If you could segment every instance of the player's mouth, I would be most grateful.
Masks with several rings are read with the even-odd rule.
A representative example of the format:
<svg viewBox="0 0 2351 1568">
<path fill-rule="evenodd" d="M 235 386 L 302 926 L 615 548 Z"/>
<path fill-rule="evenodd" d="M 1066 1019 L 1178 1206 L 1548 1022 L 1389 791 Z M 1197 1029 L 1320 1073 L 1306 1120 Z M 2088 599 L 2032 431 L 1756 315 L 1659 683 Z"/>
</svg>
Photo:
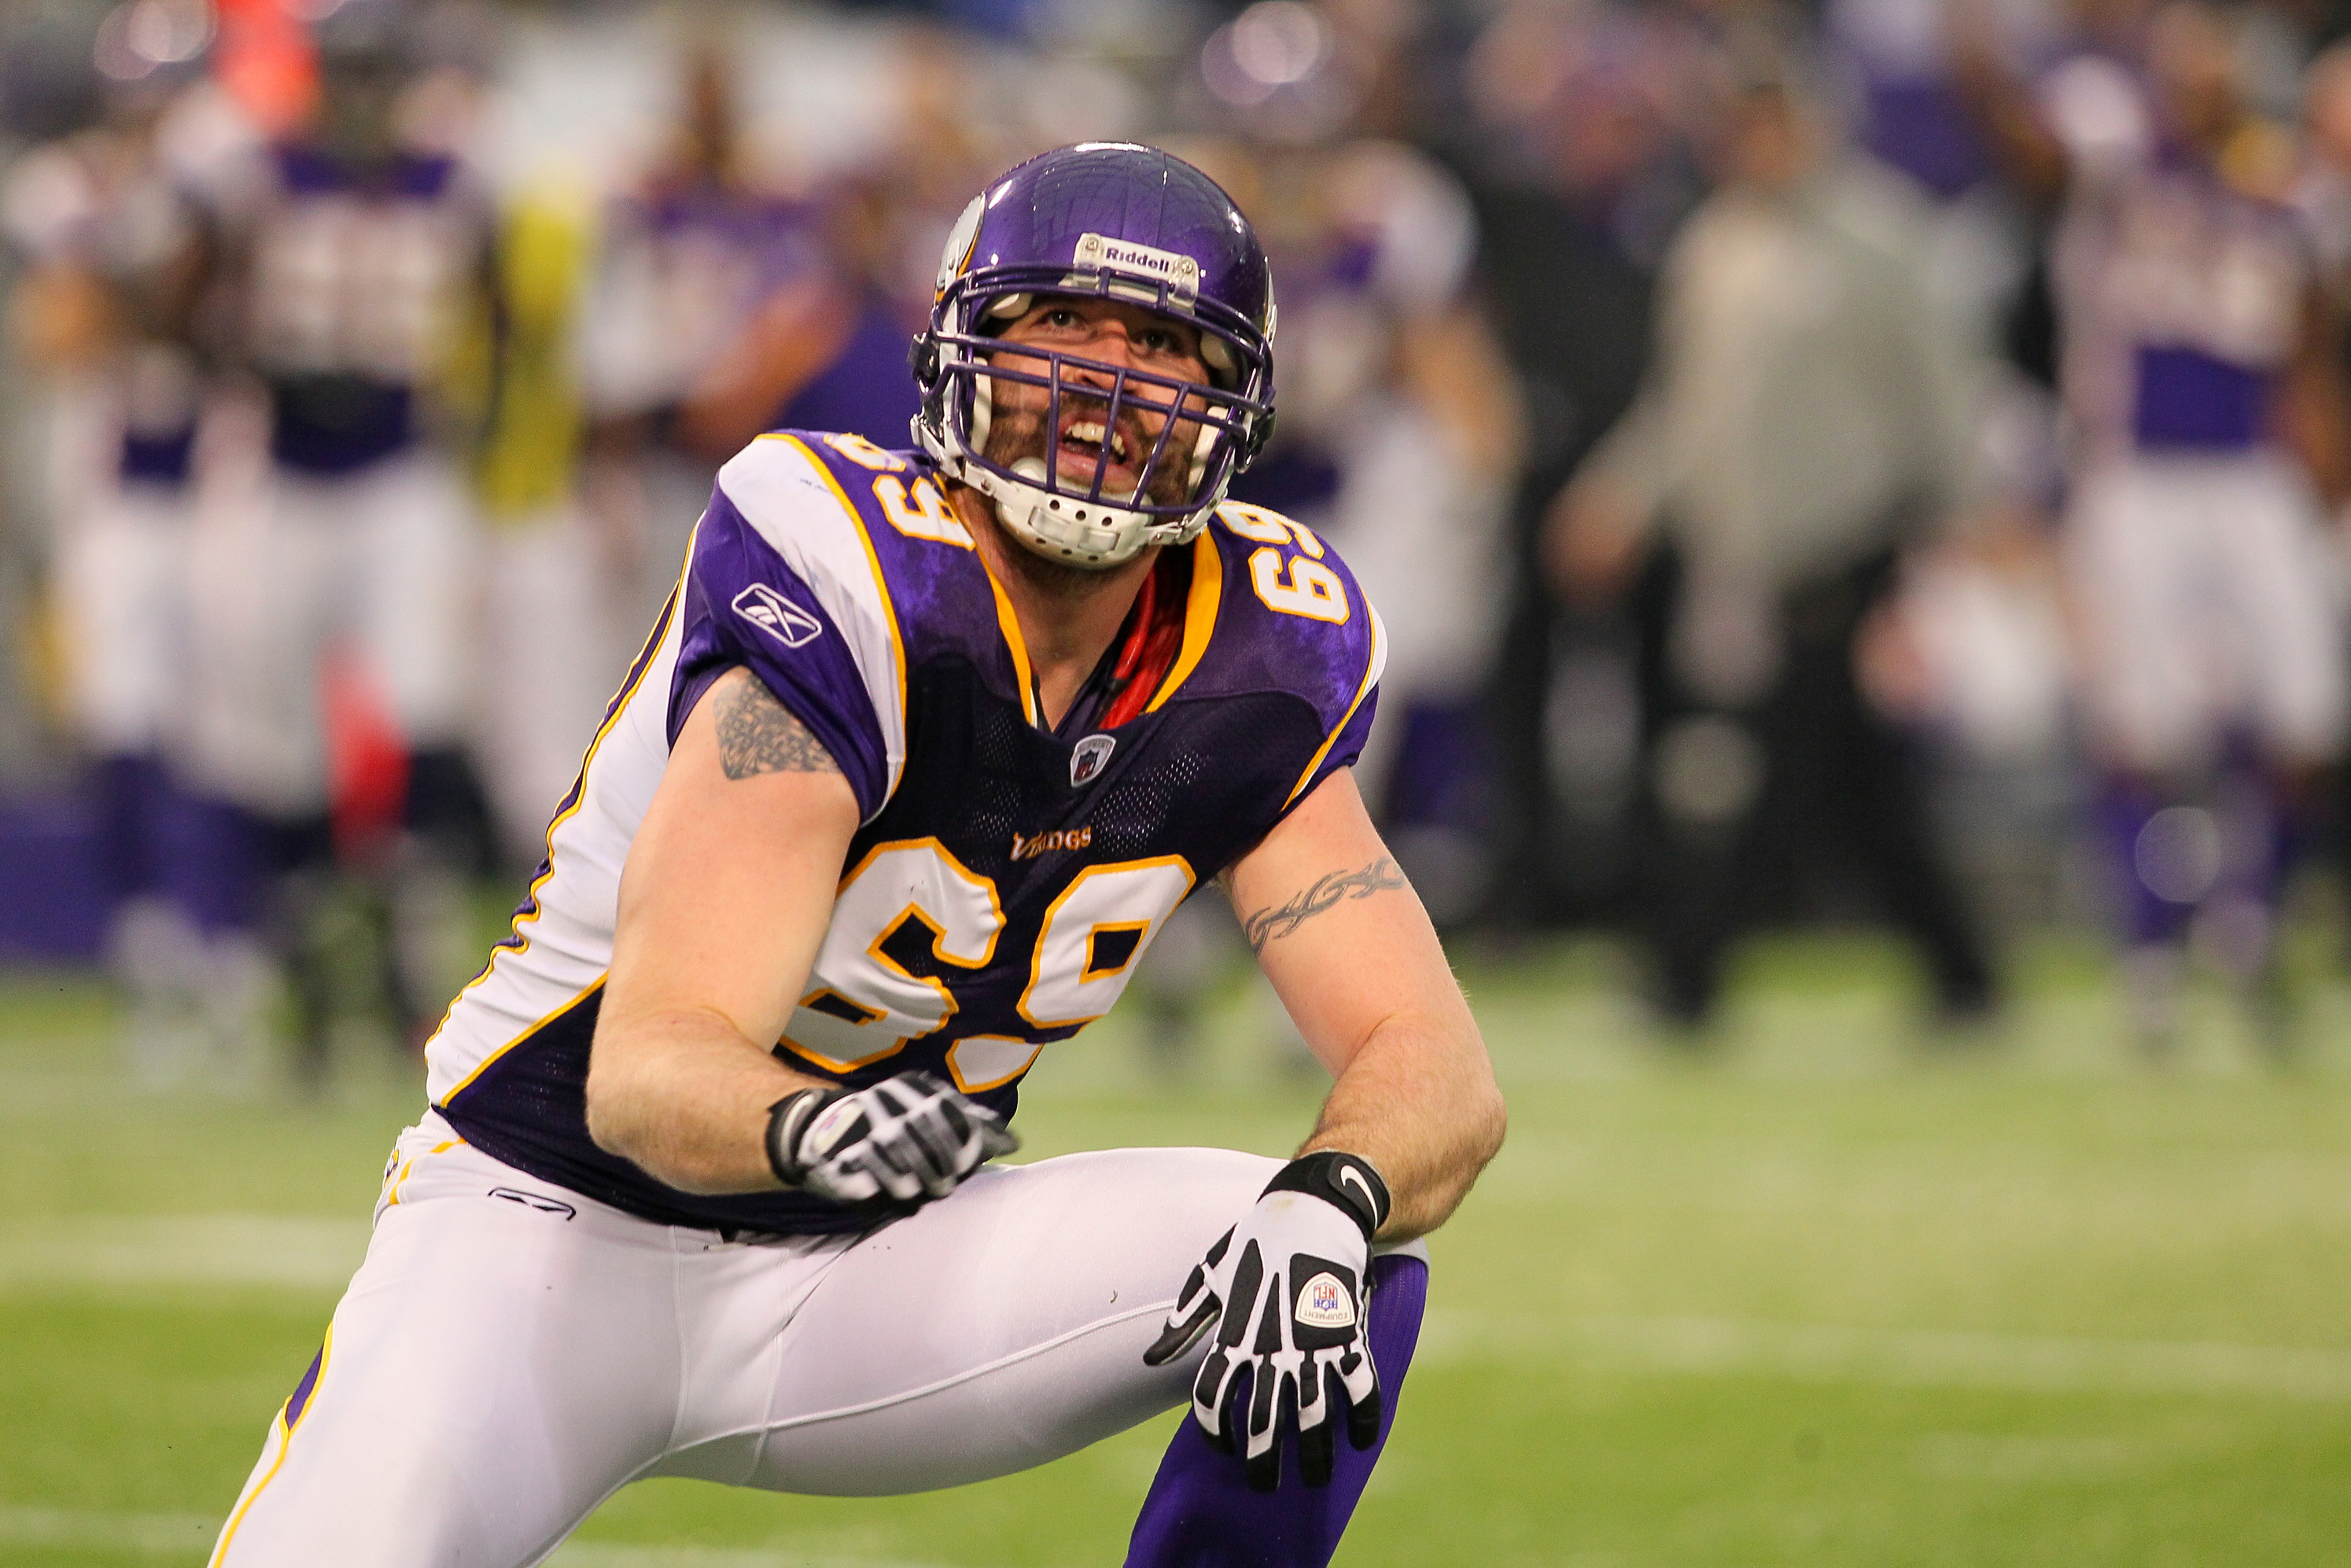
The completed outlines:
<svg viewBox="0 0 2351 1568">
<path fill-rule="evenodd" d="M 1101 419 L 1080 417 L 1065 420 L 1058 444 L 1058 472 L 1064 484 L 1078 484 L 1091 490 L 1099 467 L 1105 497 L 1114 493 L 1123 497 L 1132 494 L 1141 475 L 1132 460 L 1138 443 L 1129 431 L 1107 426 Z"/>
</svg>

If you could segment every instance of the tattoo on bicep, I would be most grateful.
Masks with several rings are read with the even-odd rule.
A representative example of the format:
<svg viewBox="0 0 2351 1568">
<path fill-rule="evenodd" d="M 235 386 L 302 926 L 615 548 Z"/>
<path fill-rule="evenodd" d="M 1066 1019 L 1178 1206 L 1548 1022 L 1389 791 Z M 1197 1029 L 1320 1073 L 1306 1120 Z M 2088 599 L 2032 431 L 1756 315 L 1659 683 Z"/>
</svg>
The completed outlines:
<svg viewBox="0 0 2351 1568">
<path fill-rule="evenodd" d="M 731 781 L 773 772 L 839 773 L 839 768 L 828 751 L 799 719 L 785 707 L 758 679 L 752 677 L 728 683 L 716 695 L 716 737 L 725 776 Z"/>
<path fill-rule="evenodd" d="M 1261 954 L 1268 943 L 1295 930 L 1302 923 L 1348 899 L 1362 899 L 1385 890 L 1402 889 L 1409 885 L 1392 858 L 1384 856 L 1358 870 L 1327 874 L 1280 907 L 1261 910 L 1243 919 L 1243 930 L 1252 954 Z"/>
</svg>

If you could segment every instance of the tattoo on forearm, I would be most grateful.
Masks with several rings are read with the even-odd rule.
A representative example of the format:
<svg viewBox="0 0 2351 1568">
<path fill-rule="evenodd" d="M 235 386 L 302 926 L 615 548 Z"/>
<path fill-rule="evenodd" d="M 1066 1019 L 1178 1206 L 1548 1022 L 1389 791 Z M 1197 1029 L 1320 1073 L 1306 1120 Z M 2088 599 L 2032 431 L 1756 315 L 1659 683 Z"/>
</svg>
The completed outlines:
<svg viewBox="0 0 2351 1568">
<path fill-rule="evenodd" d="M 1295 930 L 1302 923 L 1348 899 L 1361 899 L 1386 890 L 1405 888 L 1408 884 L 1392 858 L 1384 856 L 1358 870 L 1327 874 L 1278 909 L 1264 909 L 1245 918 L 1242 927 L 1252 954 L 1261 954 L 1268 943 Z"/>
<path fill-rule="evenodd" d="M 723 769 L 730 781 L 774 772 L 839 773 L 835 760 L 812 733 L 755 677 L 728 682 L 716 695 L 716 736 Z"/>
</svg>

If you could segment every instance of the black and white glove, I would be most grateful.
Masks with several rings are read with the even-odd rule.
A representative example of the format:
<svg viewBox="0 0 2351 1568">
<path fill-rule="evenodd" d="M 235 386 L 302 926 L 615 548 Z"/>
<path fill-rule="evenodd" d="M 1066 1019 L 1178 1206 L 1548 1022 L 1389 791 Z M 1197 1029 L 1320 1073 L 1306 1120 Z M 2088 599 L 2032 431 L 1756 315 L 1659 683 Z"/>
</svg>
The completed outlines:
<svg viewBox="0 0 2351 1568">
<path fill-rule="evenodd" d="M 1353 1155 L 1325 1150 L 1293 1160 L 1275 1176 L 1247 1217 L 1216 1242 L 1188 1279 L 1144 1363 L 1158 1366 L 1182 1354 L 1215 1325 L 1214 1340 L 1194 1383 L 1193 1414 L 1208 1439 L 1228 1453 L 1236 1449 L 1236 1427 L 1246 1427 L 1246 1475 L 1252 1489 L 1271 1491 L 1280 1482 L 1281 1429 L 1294 1415 L 1302 1477 L 1311 1487 L 1328 1483 L 1333 1469 L 1335 1407 L 1343 1405 L 1349 1438 L 1356 1449 L 1369 1448 L 1378 1436 L 1382 1398 L 1366 1334 L 1366 1285 L 1370 1241 L 1391 1209 L 1388 1189 L 1371 1164 Z M 1235 1407 L 1240 1374 L 1251 1375 L 1246 1411 Z"/>
<path fill-rule="evenodd" d="M 988 1160 L 1019 1148 L 1019 1141 L 998 1113 L 976 1103 L 925 1072 L 909 1071 L 861 1089 L 808 1089 L 781 1099 L 769 1108 L 766 1151 L 771 1166 L 783 1183 L 844 1204 L 885 1203 L 914 1205 L 946 1195 Z"/>
</svg>

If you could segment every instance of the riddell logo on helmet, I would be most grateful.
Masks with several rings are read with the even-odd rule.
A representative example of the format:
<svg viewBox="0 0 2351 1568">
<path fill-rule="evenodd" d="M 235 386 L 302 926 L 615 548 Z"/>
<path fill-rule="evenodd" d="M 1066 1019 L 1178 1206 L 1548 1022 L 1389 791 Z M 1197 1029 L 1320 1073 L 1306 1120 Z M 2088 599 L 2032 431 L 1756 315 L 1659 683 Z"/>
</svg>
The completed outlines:
<svg viewBox="0 0 2351 1568">
<path fill-rule="evenodd" d="M 1072 263 L 1082 268 L 1109 268 L 1133 273 L 1140 273 L 1165 279 L 1176 293 L 1188 297 L 1197 293 L 1201 267 L 1194 257 L 1133 242 L 1111 238 L 1091 231 L 1080 236 Z"/>
</svg>

